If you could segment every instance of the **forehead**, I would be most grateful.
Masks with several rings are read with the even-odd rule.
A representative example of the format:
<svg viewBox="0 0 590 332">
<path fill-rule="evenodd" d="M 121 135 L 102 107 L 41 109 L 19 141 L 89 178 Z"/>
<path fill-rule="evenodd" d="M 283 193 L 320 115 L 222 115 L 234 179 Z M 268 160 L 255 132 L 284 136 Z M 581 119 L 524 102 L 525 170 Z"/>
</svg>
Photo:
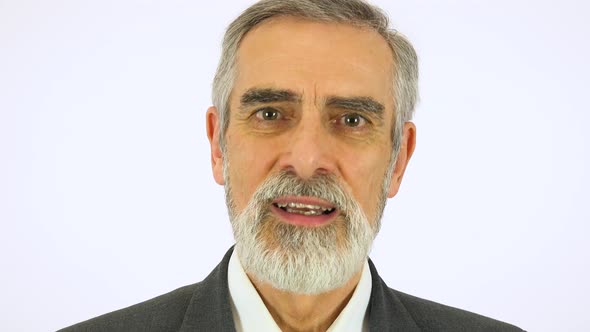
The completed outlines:
<svg viewBox="0 0 590 332">
<path fill-rule="evenodd" d="M 301 93 L 304 97 L 312 95 L 316 98 L 328 95 L 361 95 L 375 98 L 387 105 L 392 104 L 393 66 L 393 57 L 391 49 L 383 37 L 372 29 L 355 27 L 347 24 L 318 22 L 289 17 L 278 17 L 264 22 L 249 31 L 243 39 L 238 50 L 237 65 L 237 75 L 234 87 L 234 95 L 240 95 L 245 91 L 254 87 L 268 87 L 290 89 Z"/>
</svg>

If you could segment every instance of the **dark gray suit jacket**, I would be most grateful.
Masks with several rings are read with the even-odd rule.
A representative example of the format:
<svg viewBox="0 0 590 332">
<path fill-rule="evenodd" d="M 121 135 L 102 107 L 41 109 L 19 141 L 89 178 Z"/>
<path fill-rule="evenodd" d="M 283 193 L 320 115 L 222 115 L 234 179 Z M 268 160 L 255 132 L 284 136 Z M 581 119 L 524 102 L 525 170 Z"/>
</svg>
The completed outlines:
<svg viewBox="0 0 590 332">
<path fill-rule="evenodd" d="M 173 331 L 235 331 L 227 281 L 228 265 L 233 247 L 226 254 L 221 263 L 201 282 L 180 288 L 171 292 L 141 303 L 97 317 L 61 330 L 65 332 L 84 331 L 156 332 Z M 411 296 L 389 288 L 379 276 L 373 264 L 369 259 L 369 264 L 372 277 L 372 288 L 368 310 L 370 331 L 523 331 L 517 327 L 479 315 Z"/>
</svg>

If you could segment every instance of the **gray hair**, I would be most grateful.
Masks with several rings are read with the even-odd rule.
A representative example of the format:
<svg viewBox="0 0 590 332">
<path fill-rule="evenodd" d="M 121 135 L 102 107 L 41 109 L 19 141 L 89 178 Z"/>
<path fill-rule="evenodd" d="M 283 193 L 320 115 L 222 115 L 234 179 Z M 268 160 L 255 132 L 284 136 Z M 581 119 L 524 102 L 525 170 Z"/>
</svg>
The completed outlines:
<svg viewBox="0 0 590 332">
<path fill-rule="evenodd" d="M 342 23 L 360 27 L 367 27 L 375 30 L 387 41 L 393 53 L 394 61 L 393 67 L 394 79 L 393 85 L 395 121 L 392 131 L 393 153 L 391 163 L 395 160 L 400 147 L 404 123 L 411 120 L 418 97 L 418 61 L 416 53 L 410 42 L 402 35 L 395 30 L 390 29 L 388 17 L 380 8 L 373 6 L 362 0 L 263 0 L 256 3 L 247 9 L 229 25 L 224 37 L 220 62 L 213 83 L 212 97 L 214 106 L 218 109 L 220 128 L 219 143 L 224 151 L 224 136 L 229 124 L 229 100 L 233 87 L 236 71 L 236 61 L 237 53 L 241 40 L 253 27 L 270 18 L 280 16 L 288 16 L 323 22 Z"/>
</svg>

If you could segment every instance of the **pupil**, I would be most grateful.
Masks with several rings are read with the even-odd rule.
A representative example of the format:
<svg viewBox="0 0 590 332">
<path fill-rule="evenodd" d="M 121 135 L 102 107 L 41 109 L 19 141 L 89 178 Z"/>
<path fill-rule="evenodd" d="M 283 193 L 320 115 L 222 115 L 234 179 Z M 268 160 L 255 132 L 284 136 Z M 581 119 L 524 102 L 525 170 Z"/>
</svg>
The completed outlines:
<svg viewBox="0 0 590 332">
<path fill-rule="evenodd" d="M 264 113 L 264 117 L 265 119 L 269 119 L 271 120 L 276 118 L 276 114 L 278 114 L 274 111 L 272 111 L 268 110 L 270 111 L 265 111 Z"/>
<path fill-rule="evenodd" d="M 350 126 L 357 126 L 359 124 L 360 120 L 358 116 L 348 116 L 345 121 Z"/>
</svg>

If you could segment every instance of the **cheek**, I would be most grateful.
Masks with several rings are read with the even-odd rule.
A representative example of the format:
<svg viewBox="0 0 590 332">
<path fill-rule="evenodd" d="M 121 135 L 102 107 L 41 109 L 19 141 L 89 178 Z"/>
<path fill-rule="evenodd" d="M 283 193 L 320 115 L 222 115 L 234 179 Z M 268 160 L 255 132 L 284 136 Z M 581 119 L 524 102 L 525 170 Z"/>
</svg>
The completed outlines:
<svg viewBox="0 0 590 332">
<path fill-rule="evenodd" d="M 368 218 L 373 219 L 380 195 L 389 163 L 389 152 L 378 151 L 378 153 L 374 152 L 363 157 L 356 155 L 355 158 L 348 160 L 346 170 L 344 173 L 345 180 L 350 187 L 355 198 L 361 206 Z"/>
<path fill-rule="evenodd" d="M 227 146 L 232 148 L 227 150 L 229 165 L 229 173 L 234 202 L 239 209 L 243 209 L 247 204 L 258 187 L 266 178 L 270 172 L 269 167 L 272 163 L 267 153 L 262 150 L 256 149 L 254 144 L 247 143 L 243 140 L 233 140 L 228 136 Z"/>
</svg>

